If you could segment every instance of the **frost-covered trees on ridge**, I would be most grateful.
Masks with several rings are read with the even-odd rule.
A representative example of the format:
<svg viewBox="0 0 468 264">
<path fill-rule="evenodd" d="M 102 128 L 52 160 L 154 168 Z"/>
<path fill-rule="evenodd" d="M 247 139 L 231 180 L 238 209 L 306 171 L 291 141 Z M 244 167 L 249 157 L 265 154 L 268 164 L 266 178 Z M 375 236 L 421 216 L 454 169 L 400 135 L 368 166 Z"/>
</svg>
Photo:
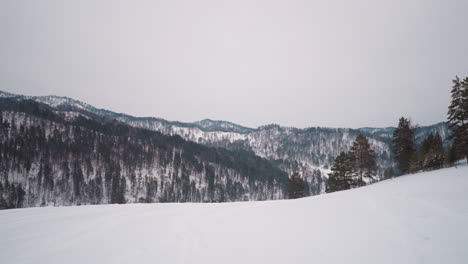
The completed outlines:
<svg viewBox="0 0 468 264">
<path fill-rule="evenodd" d="M 0 116 L 2 127 L 0 131 L 0 208 L 8 208 L 53 205 L 69 205 L 136 202 L 175 202 L 182 201 L 207 202 L 278 199 L 287 197 L 288 176 L 270 162 L 247 151 L 212 148 L 186 141 L 178 136 L 169 136 L 153 131 L 131 127 L 120 122 L 80 117 L 72 120 L 68 120 L 48 106 L 31 101 L 22 100 L 0 99 Z"/>
</svg>

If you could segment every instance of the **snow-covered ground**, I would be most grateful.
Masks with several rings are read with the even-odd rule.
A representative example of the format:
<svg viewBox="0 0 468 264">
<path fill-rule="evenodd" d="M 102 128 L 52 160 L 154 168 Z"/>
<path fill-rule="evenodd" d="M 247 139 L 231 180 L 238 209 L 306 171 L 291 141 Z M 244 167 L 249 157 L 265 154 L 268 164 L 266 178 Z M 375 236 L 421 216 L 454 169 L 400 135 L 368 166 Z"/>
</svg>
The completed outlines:
<svg viewBox="0 0 468 264">
<path fill-rule="evenodd" d="M 468 263 L 468 167 L 465 163 L 459 167 L 401 177 L 358 189 L 296 200 L 215 204 L 147 204 L 18 209 L 0 211 L 0 263 L 140 263 L 281 263 Z"/>
</svg>

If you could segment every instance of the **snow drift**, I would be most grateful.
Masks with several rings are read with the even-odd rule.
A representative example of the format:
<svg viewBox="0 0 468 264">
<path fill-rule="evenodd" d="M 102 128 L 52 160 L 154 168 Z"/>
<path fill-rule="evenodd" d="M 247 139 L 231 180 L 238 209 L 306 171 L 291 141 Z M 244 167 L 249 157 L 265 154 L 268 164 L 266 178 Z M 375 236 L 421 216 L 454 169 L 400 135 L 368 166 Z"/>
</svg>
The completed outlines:
<svg viewBox="0 0 468 264">
<path fill-rule="evenodd" d="M 295 200 L 214 204 L 146 204 L 35 208 L 0 211 L 0 259 L 2 263 L 206 263 L 468 263 L 468 232 L 466 228 L 468 221 L 468 166 L 464 164 L 457 167 L 400 177 L 357 189 Z"/>
</svg>

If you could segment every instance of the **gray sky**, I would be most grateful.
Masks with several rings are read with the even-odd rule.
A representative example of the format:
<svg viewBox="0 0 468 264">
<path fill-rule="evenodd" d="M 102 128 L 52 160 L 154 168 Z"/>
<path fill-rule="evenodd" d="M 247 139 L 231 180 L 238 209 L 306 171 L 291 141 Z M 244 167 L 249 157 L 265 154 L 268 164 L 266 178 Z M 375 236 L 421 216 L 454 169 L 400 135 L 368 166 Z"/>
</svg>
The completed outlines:
<svg viewBox="0 0 468 264">
<path fill-rule="evenodd" d="M 156 116 L 170 120 L 193 121 L 205 118 L 226 120 L 253 127 L 270 123 L 299 127 L 318 126 L 351 127 L 396 125 L 399 116 L 409 116 L 417 123 L 424 125 L 445 120 L 452 78 L 456 75 L 468 76 L 468 1 L 395 0 L 381 1 L 374 0 L 264 1 L 245 0 L 171 1 L 118 1 L 114 0 L 38 1 L 1 0 L 0 5 L 0 90 L 29 95 L 58 95 L 72 97 L 99 107 L 140 116 Z"/>
</svg>

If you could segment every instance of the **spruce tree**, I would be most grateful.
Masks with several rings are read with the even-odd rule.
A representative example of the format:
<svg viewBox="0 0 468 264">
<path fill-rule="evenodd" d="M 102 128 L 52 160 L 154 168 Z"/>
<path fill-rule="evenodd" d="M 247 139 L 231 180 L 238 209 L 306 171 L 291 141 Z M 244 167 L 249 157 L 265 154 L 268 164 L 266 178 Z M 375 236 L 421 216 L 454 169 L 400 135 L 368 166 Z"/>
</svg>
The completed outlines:
<svg viewBox="0 0 468 264">
<path fill-rule="evenodd" d="M 352 173 L 355 179 L 354 185 L 360 186 L 364 184 L 364 178 L 372 178 L 376 173 L 376 163 L 374 151 L 371 148 L 367 138 L 363 135 L 359 134 L 356 138 L 353 144 L 349 153 L 349 157 L 352 169 Z"/>
<path fill-rule="evenodd" d="M 465 78 L 462 82 L 457 75 L 453 81 L 453 86 L 451 92 L 451 103 L 448 108 L 448 125 L 452 133 L 450 137 L 453 141 L 453 144 L 456 152 L 459 157 L 465 157 L 468 161 L 468 78 Z"/>
<path fill-rule="evenodd" d="M 305 196 L 305 185 L 304 181 L 298 173 L 295 173 L 290 177 L 288 186 L 289 198 L 291 199 L 295 199 L 300 198 Z"/>
<path fill-rule="evenodd" d="M 384 179 L 389 179 L 394 177 L 394 171 L 392 167 L 388 168 L 384 171 Z"/>
<path fill-rule="evenodd" d="M 421 149 L 420 150 L 422 155 L 424 156 L 429 153 L 434 143 L 435 138 L 434 137 L 433 133 L 431 133 L 422 141 L 421 145 Z"/>
<path fill-rule="evenodd" d="M 414 159 L 415 146 L 414 139 L 414 131 L 409 120 L 401 116 L 397 129 L 393 132 L 393 138 L 392 142 L 394 155 L 400 174 L 405 174 L 410 172 L 411 160 Z"/>
<path fill-rule="evenodd" d="M 350 189 L 351 171 L 351 166 L 349 156 L 346 152 L 341 152 L 336 158 L 332 167 L 331 168 L 331 173 L 329 173 L 327 188 L 326 192 L 328 193 L 343 190 Z"/>
<path fill-rule="evenodd" d="M 445 155 L 443 144 L 441 136 L 437 132 L 435 135 L 431 133 L 427 138 L 423 140 L 420 151 L 419 155 L 420 159 L 420 164 L 419 169 L 429 170 L 438 169 L 442 167 L 444 163 Z"/>
<path fill-rule="evenodd" d="M 426 157 L 429 164 L 429 168 L 432 169 L 438 169 L 442 168 L 443 165 L 445 160 L 445 152 L 442 139 L 439 133 L 436 133 L 433 138 L 433 143 L 430 151 L 427 155 Z"/>
<path fill-rule="evenodd" d="M 421 154 L 421 151 L 414 151 L 410 159 L 409 166 L 409 173 L 415 173 L 423 169 L 423 158 Z"/>
<path fill-rule="evenodd" d="M 445 160 L 447 165 L 449 166 L 453 166 L 459 158 L 458 159 L 458 154 L 454 145 L 452 145 L 447 151 L 446 155 L 446 159 Z"/>
<path fill-rule="evenodd" d="M 457 75 L 454 80 L 451 82 L 453 82 L 453 86 L 451 92 L 451 103 L 448 108 L 448 125 L 450 129 L 455 129 L 458 127 L 462 126 L 464 122 L 463 117 L 463 88 L 462 83 Z"/>
</svg>

